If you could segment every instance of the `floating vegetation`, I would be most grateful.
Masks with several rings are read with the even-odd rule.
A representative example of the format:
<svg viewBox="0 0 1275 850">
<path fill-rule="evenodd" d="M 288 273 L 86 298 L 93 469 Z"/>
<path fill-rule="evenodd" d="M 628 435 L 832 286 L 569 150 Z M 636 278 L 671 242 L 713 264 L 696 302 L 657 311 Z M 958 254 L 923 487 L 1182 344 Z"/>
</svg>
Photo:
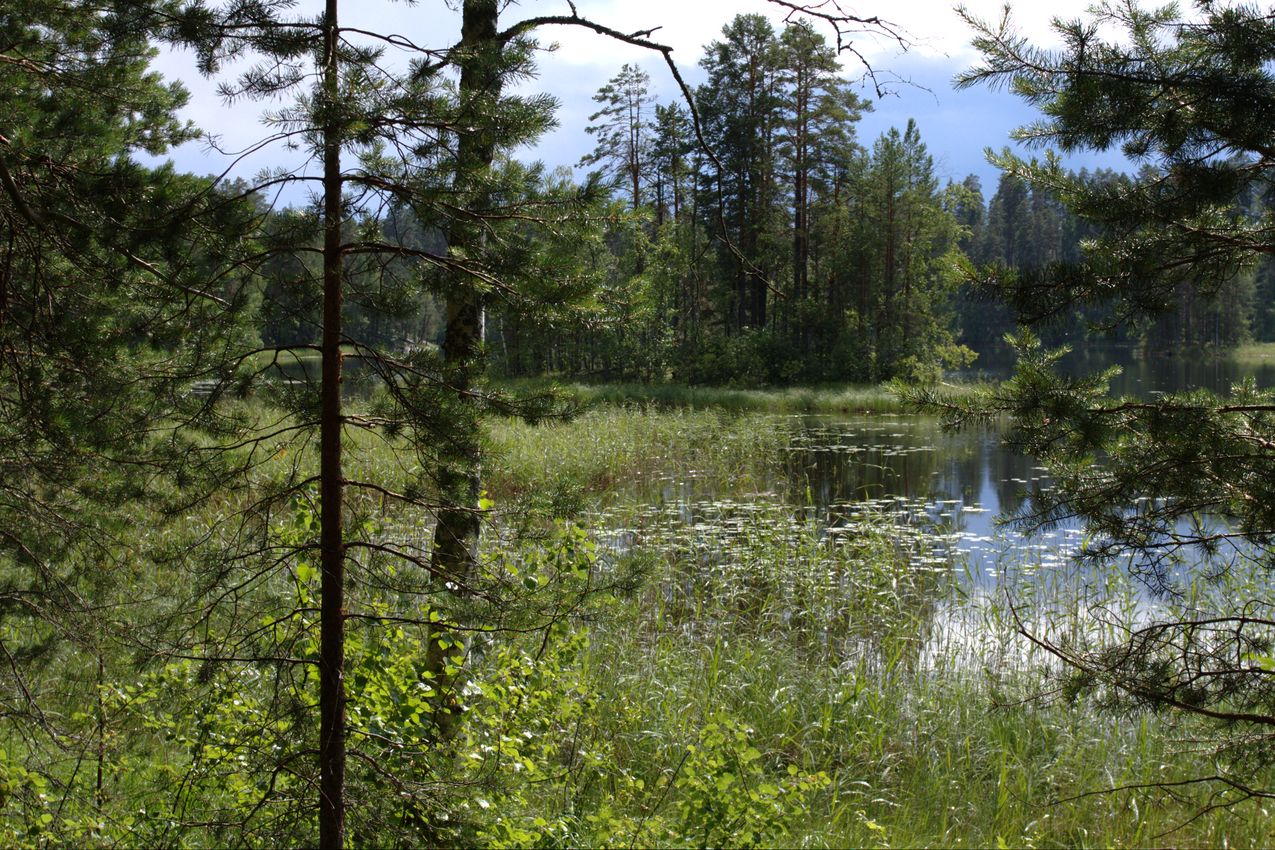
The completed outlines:
<svg viewBox="0 0 1275 850">
<path fill-rule="evenodd" d="M 855 519 L 860 509 L 886 515 L 928 531 L 939 554 L 954 560 L 969 562 L 974 568 L 967 573 L 977 581 L 994 574 L 1008 551 L 1029 551 L 1030 539 L 1018 531 L 997 525 L 998 516 L 1018 510 L 1032 490 L 1049 490 L 1047 471 L 1026 458 L 1009 453 L 996 438 L 983 434 L 943 434 L 934 421 L 918 417 L 883 422 L 880 417 L 842 420 L 808 420 L 786 447 L 786 469 L 794 496 L 825 508 L 829 525 L 836 525 L 844 515 Z M 1038 566 L 1061 566 L 1077 551 L 1079 541 L 1059 534 L 1065 527 L 1030 538 L 1049 550 Z"/>
</svg>

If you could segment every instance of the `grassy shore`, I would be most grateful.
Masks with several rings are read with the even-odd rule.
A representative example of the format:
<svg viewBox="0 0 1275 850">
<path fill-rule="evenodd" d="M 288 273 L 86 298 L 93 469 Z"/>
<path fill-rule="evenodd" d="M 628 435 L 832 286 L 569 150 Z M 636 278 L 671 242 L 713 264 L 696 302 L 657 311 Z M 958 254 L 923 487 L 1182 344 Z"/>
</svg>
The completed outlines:
<svg viewBox="0 0 1275 850">
<path fill-rule="evenodd" d="M 889 384 L 869 385 L 835 385 L 746 389 L 675 384 L 615 383 L 568 383 L 557 385 L 559 390 L 583 405 L 649 405 L 661 408 L 716 409 L 737 412 L 763 412 L 785 414 L 869 414 L 910 412 Z M 548 387 L 549 383 L 541 381 L 514 381 L 507 384 L 511 389 L 532 390 Z M 951 384 L 946 386 L 956 393 L 979 386 L 975 384 Z"/>
<path fill-rule="evenodd" d="M 1221 350 L 1218 354 L 1220 358 L 1246 366 L 1258 366 L 1270 364 L 1275 364 L 1275 342 L 1257 342 L 1244 344 L 1232 349 Z"/>
<path fill-rule="evenodd" d="M 761 413 L 639 400 L 596 405 L 571 421 L 491 421 L 485 482 L 494 510 L 483 563 L 509 580 L 510 601 L 541 606 L 475 640 L 462 725 L 455 741 L 415 744 L 430 715 L 418 698 L 420 634 L 361 620 L 351 625 L 351 713 L 380 758 L 375 776 L 360 773 L 358 817 L 371 813 L 397 828 L 399 796 L 376 777 L 423 788 L 421 805 L 442 832 L 384 832 L 442 844 L 503 847 L 638 846 L 844 847 L 1269 846 L 1271 821 L 1262 801 L 1231 804 L 1219 785 L 1171 785 L 1232 770 L 1259 789 L 1275 787 L 1272 768 L 1231 763 L 1210 745 L 1214 729 L 1173 715 L 1107 711 L 1089 696 L 1064 696 L 1054 664 L 1019 633 L 1021 624 L 1070 640 L 1139 610 L 1144 591 L 1116 573 L 1103 578 L 1056 568 L 1007 572 L 993 584 L 976 584 L 957 564 L 935 556 L 925 532 L 866 509 L 853 525 L 829 531 L 799 494 L 783 492 L 785 451 L 800 417 L 774 416 L 777 396 L 758 393 Z M 206 783 L 191 798 L 239 817 L 246 806 L 286 804 L 253 788 L 256 742 L 269 690 L 231 665 L 207 672 L 184 662 L 134 684 L 154 704 L 180 703 L 167 715 L 130 696 L 137 717 L 113 746 L 130 748 L 111 796 L 83 797 L 95 824 L 115 806 L 120 841 L 141 843 L 133 812 L 164 841 L 166 771 Z M 358 592 L 364 609 L 394 618 L 420 616 L 420 605 L 475 606 L 475 601 L 411 595 L 418 571 L 370 563 Z M 349 476 L 372 475 L 397 490 L 422 477 L 400 437 L 360 431 L 350 436 Z M 385 535 L 429 541 L 430 515 L 408 506 L 392 517 L 377 494 L 350 495 L 349 510 Z M 274 623 L 281 599 L 301 621 L 312 603 L 290 596 L 304 571 L 313 598 L 315 569 L 263 569 L 262 622 Z M 305 475 L 314 448 L 305 444 L 273 454 L 260 473 Z M 276 518 L 283 540 L 312 528 L 312 511 Z M 88 742 L 95 742 L 92 687 L 76 680 Z M 712 501 L 689 506 L 675 483 L 693 475 Z M 193 539 L 216 527 L 231 507 L 209 504 L 206 528 L 185 528 Z M 305 812 L 312 791 L 303 775 L 291 787 Z M 1216 590 L 1219 599 L 1251 599 L 1252 587 Z M 565 582 L 588 583 L 589 593 L 552 595 Z M 222 702 L 200 703 L 208 676 Z M 536 519 L 525 538 L 509 531 L 528 515 Z M 258 748 L 264 764 L 276 764 L 271 738 Z M 191 832 L 190 846 L 217 845 L 215 839 Z M 68 756 L 67 775 L 89 781 Z M 209 728 L 221 737 L 192 749 Z"/>
<path fill-rule="evenodd" d="M 541 728 L 553 741 L 554 768 L 537 771 L 535 783 L 511 785 L 489 802 L 496 817 L 487 834 L 496 844 L 550 843 L 574 846 L 994 847 L 1268 846 L 1268 814 L 1258 802 L 1209 812 L 1216 788 L 1155 786 L 1210 773 L 1207 726 L 1148 714 L 1108 714 L 1086 699 L 1060 699 L 1048 660 L 1017 634 L 1015 618 L 997 597 L 958 593 L 951 572 L 924 561 L 925 541 L 879 516 L 834 539 L 781 503 L 729 504 L 689 525 L 669 512 L 649 512 L 626 526 L 637 544 L 625 557 L 644 560 L 649 576 L 638 592 L 617 599 L 542 653 L 537 692 L 568 695 L 575 710 L 542 702 L 550 717 L 509 717 L 505 738 L 520 728 Z M 1064 594 L 1081 592 L 1082 583 L 1048 589 L 1048 630 L 1084 632 L 1087 610 Z M 1027 598 L 1042 589 L 1025 584 L 999 590 Z M 1133 589 L 1112 585 L 1113 605 Z"/>
<path fill-rule="evenodd" d="M 646 405 L 662 408 L 716 409 L 733 412 L 762 412 L 782 414 L 862 414 L 911 412 L 890 383 L 872 384 L 841 384 L 748 388 L 667 383 L 558 381 L 550 379 L 499 379 L 497 386 L 520 394 L 552 391 L 586 407 L 605 405 Z M 273 365 L 284 370 L 313 370 L 318 368 L 322 356 L 315 350 L 286 350 L 278 352 L 261 352 L 254 361 L 258 369 Z M 974 390 L 984 384 L 957 382 L 942 385 L 949 392 L 955 394 Z M 357 360 L 357 349 L 345 346 L 346 356 Z"/>
</svg>

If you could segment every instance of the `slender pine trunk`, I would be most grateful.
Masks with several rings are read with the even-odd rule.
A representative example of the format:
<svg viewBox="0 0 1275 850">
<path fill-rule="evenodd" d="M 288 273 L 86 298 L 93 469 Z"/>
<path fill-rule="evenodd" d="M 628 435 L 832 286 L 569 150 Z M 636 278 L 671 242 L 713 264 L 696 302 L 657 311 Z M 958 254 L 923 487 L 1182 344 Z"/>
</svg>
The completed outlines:
<svg viewBox="0 0 1275 850">
<path fill-rule="evenodd" d="M 341 389 L 342 283 L 341 222 L 342 197 L 341 130 L 333 118 L 332 107 L 339 99 L 338 30 L 338 0 L 326 0 L 324 27 L 323 96 L 324 217 L 322 374 L 320 428 L 321 562 L 320 661 L 320 731 L 319 752 L 320 774 L 319 838 L 324 850 L 338 850 L 345 844 L 345 732 L 344 651 L 345 629 L 344 595 L 343 482 L 341 447 L 342 415 Z"/>
</svg>

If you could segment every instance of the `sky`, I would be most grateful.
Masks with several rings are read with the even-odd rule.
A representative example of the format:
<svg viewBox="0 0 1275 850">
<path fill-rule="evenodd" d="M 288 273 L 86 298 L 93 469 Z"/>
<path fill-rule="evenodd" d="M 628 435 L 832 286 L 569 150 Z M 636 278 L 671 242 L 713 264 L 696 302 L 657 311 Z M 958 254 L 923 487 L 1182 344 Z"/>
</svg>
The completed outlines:
<svg viewBox="0 0 1275 850">
<path fill-rule="evenodd" d="M 978 175 L 988 196 L 994 191 L 998 172 L 985 161 L 984 149 L 1006 147 L 1011 129 L 1033 120 L 1033 112 L 1009 93 L 979 88 L 957 92 L 950 87 L 953 76 L 979 59 L 970 44 L 972 32 L 949 0 L 914 0 L 853 4 L 843 1 L 842 7 L 851 14 L 883 17 L 907 42 L 906 50 L 895 40 L 866 34 L 853 45 L 875 71 L 886 92 L 880 98 L 867 81 L 858 90 L 875 108 L 859 124 L 859 140 L 869 146 L 877 136 L 914 118 L 933 157 L 938 178 L 960 181 L 968 174 Z M 595 106 L 591 96 L 628 61 L 639 64 L 651 75 L 654 92 L 662 102 L 679 96 L 674 81 L 658 56 L 576 27 L 542 28 L 541 42 L 557 46 L 540 56 L 538 78 L 525 83 L 527 90 L 550 91 L 559 99 L 558 125 L 533 148 L 519 152 L 519 158 L 543 160 L 549 166 L 573 166 L 590 150 L 593 139 L 584 132 Z M 692 87 L 704 79 L 698 64 L 704 46 L 719 36 L 723 25 L 737 14 L 764 13 L 781 28 L 786 10 L 765 0 L 576 0 L 579 14 L 626 33 L 658 27 L 651 38 L 673 46 L 673 57 Z M 199 78 L 190 55 L 165 51 L 155 65 L 167 77 L 181 80 L 192 93 L 184 115 L 217 138 L 217 151 L 206 142 L 190 142 L 170 155 L 181 169 L 198 173 L 219 173 L 233 166 L 235 153 L 250 146 L 264 135 L 259 118 L 263 109 L 280 104 L 224 103 L 217 94 L 215 81 Z M 459 37 L 458 0 L 419 0 L 413 4 L 388 0 L 346 0 L 341 11 L 343 25 L 403 35 L 417 44 L 438 47 L 453 44 Z M 1069 19 L 1082 15 L 1092 0 L 1053 0 L 1049 4 L 1018 2 L 1011 12 L 1017 27 L 1041 47 L 1058 44 L 1049 24 L 1051 15 Z M 502 27 L 524 17 L 570 14 L 567 0 L 524 0 L 502 11 Z M 259 151 L 236 165 L 231 173 L 247 177 L 261 170 L 297 162 L 299 155 L 276 147 Z M 1100 153 L 1066 159 L 1072 167 L 1129 167 L 1118 153 Z M 975 17 L 996 20 L 1002 13 L 1004 0 L 967 0 L 966 7 Z M 844 73 L 850 80 L 861 80 L 866 68 L 857 58 L 845 56 Z M 317 15 L 322 0 L 298 0 L 297 12 Z"/>
</svg>

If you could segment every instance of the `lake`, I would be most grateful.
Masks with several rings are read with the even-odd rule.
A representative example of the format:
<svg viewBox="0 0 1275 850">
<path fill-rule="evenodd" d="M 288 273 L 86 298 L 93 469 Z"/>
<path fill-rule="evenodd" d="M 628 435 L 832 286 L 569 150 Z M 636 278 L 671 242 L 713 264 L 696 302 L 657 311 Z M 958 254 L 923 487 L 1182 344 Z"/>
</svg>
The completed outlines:
<svg viewBox="0 0 1275 850">
<path fill-rule="evenodd" d="M 692 474 L 663 482 L 656 494 L 647 490 L 643 498 L 656 502 L 693 527 L 723 520 L 722 504 L 745 504 L 752 500 L 784 500 L 796 510 L 815 514 L 831 535 L 843 532 L 870 514 L 885 515 L 926 534 L 940 554 L 955 555 L 951 563 L 975 584 L 994 579 L 1007 564 L 1034 569 L 1063 565 L 1079 549 L 1085 533 L 1078 522 L 1028 535 L 997 521 L 1022 509 L 1033 490 L 1051 487 L 1045 468 L 1006 447 L 996 430 L 975 429 L 954 433 L 944 432 L 935 417 L 905 415 L 786 417 L 791 436 L 780 474 L 755 494 L 733 492 L 719 482 L 701 482 Z M 1062 364 L 1063 370 L 1082 375 L 1118 364 L 1123 372 L 1113 382 L 1113 395 L 1145 396 L 1200 387 L 1224 393 L 1239 380 L 1250 378 L 1262 387 L 1275 386 L 1275 365 L 1250 368 L 1217 357 L 1141 355 L 1127 348 L 1093 347 L 1071 353 Z M 977 378 L 1005 378 L 1012 368 L 1012 356 L 998 351 L 983 364 Z"/>
</svg>

